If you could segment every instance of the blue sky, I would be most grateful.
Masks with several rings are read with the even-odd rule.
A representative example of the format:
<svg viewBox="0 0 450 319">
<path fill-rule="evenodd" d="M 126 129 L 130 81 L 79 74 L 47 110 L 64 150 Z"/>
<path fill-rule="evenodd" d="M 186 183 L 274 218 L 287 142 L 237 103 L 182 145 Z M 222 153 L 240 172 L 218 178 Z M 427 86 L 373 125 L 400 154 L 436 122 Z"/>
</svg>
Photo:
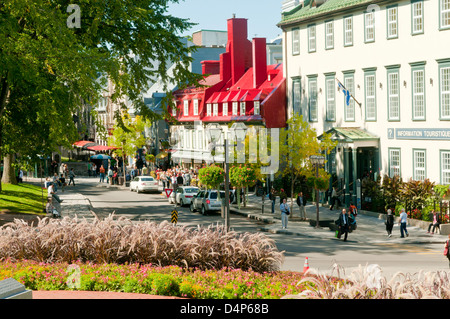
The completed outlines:
<svg viewBox="0 0 450 319">
<path fill-rule="evenodd" d="M 282 33 L 281 29 L 275 25 L 281 20 L 281 6 L 282 0 L 183 0 L 178 3 L 173 3 L 169 5 L 169 13 L 177 17 L 184 18 L 188 18 L 190 22 L 197 23 L 191 30 L 183 35 L 192 35 L 192 33 L 201 29 L 218 30 L 227 31 L 227 19 L 231 18 L 234 12 L 237 18 L 244 18 L 248 19 L 248 38 L 259 37 L 264 37 L 268 40 L 272 40 Z"/>
</svg>

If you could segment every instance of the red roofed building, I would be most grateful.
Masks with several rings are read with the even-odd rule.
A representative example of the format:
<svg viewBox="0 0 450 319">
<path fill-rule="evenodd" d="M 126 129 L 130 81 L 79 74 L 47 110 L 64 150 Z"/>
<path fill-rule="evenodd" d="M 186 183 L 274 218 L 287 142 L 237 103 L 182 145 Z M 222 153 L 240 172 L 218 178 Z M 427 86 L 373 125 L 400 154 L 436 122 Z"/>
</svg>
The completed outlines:
<svg viewBox="0 0 450 319">
<path fill-rule="evenodd" d="M 191 87 L 174 91 L 175 102 L 176 106 L 168 111 L 178 120 L 179 124 L 171 127 L 171 137 L 177 137 L 178 143 L 178 151 L 174 155 L 174 160 L 186 158 L 190 164 L 189 158 L 197 160 L 203 158 L 200 153 L 210 153 L 204 129 L 208 123 L 223 123 L 225 132 L 230 122 L 243 122 L 248 126 L 261 126 L 267 128 L 281 128 L 286 126 L 286 83 L 283 73 L 282 64 L 267 65 L 266 38 L 253 38 L 251 42 L 247 37 L 247 19 L 237 18 L 227 19 L 228 29 L 228 40 L 225 53 L 220 54 L 220 61 L 202 61 L 202 69 L 205 76 L 201 83 L 202 87 Z"/>
</svg>

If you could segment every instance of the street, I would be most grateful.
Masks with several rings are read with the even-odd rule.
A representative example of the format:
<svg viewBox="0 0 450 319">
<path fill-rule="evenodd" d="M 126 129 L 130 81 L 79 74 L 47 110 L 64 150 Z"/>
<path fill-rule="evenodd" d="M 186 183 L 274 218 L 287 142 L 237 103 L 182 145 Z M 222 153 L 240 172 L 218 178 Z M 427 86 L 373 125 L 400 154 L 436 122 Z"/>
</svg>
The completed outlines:
<svg viewBox="0 0 450 319">
<path fill-rule="evenodd" d="M 326 274 L 333 273 L 333 267 L 335 263 L 345 268 L 345 275 L 349 275 L 360 266 L 364 267 L 369 264 L 377 264 L 381 266 L 383 273 L 388 279 L 398 272 L 414 274 L 422 270 L 426 272 L 443 270 L 448 271 L 448 260 L 442 255 L 443 245 L 439 243 L 404 243 L 400 241 L 371 241 L 371 234 L 376 224 L 361 224 L 356 232 L 350 234 L 347 242 L 336 239 L 333 232 L 324 230 L 321 237 L 300 236 L 267 232 L 266 235 L 274 239 L 279 250 L 285 251 L 285 261 L 280 270 L 302 271 L 307 256 L 310 268 Z M 171 213 L 175 206 L 169 203 L 165 195 L 150 193 L 140 193 L 132 192 L 127 189 L 108 188 L 99 186 L 97 178 L 84 178 L 77 181 L 77 186 L 67 188 L 66 192 L 80 192 L 89 199 L 96 214 L 102 219 L 112 213 L 119 217 L 125 217 L 137 222 L 147 220 L 158 222 L 166 221 L 170 222 Z M 178 226 L 186 226 L 209 225 L 224 222 L 219 213 L 215 213 L 205 216 L 198 212 L 191 213 L 188 207 L 177 207 L 178 213 Z M 233 230 L 240 232 L 253 232 L 260 231 L 265 226 L 263 222 L 232 214 L 230 224 Z M 398 235 L 398 227 L 394 227 L 394 237 Z M 276 223 L 271 227 L 278 227 Z M 312 232 L 313 227 L 309 226 Z"/>
</svg>

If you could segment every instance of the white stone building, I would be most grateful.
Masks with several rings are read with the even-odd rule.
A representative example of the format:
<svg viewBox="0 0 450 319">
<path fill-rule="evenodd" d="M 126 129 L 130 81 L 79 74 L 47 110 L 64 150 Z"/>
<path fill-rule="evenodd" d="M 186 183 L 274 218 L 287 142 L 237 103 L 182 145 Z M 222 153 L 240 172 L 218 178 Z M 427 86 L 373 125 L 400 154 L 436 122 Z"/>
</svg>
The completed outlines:
<svg viewBox="0 0 450 319">
<path fill-rule="evenodd" d="M 429 179 L 437 184 L 450 184 L 450 0 L 418 0 L 396 1 L 342 0 L 312 1 L 307 0 L 299 2 L 291 9 L 282 13 L 282 21 L 278 24 L 283 30 L 283 56 L 288 98 L 288 117 L 295 112 L 302 114 L 317 131 L 318 135 L 329 132 L 341 141 L 329 161 L 329 170 L 336 175 L 341 187 L 345 188 L 346 201 L 356 200 L 356 181 L 368 173 L 374 178 L 379 174 L 392 176 L 397 173 L 406 181 L 411 178 L 417 180 Z M 348 89 L 352 96 L 347 106 L 344 88 Z"/>
</svg>

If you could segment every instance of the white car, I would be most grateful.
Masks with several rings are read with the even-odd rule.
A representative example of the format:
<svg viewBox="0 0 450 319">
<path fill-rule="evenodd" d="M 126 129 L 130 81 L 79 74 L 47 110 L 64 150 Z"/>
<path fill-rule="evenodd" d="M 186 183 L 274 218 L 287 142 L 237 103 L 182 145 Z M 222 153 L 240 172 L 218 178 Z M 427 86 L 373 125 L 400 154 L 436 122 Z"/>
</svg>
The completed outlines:
<svg viewBox="0 0 450 319">
<path fill-rule="evenodd" d="M 198 187 L 192 186 L 179 186 L 176 191 L 171 193 L 169 197 L 169 203 L 174 203 L 178 204 L 182 206 L 186 205 L 190 205 L 191 202 L 194 195 L 198 193 L 199 189 Z"/>
<path fill-rule="evenodd" d="M 159 191 L 159 188 L 158 181 L 154 178 L 150 176 L 136 176 L 130 183 L 130 191 L 136 191 L 137 193 L 149 191 Z"/>
</svg>

